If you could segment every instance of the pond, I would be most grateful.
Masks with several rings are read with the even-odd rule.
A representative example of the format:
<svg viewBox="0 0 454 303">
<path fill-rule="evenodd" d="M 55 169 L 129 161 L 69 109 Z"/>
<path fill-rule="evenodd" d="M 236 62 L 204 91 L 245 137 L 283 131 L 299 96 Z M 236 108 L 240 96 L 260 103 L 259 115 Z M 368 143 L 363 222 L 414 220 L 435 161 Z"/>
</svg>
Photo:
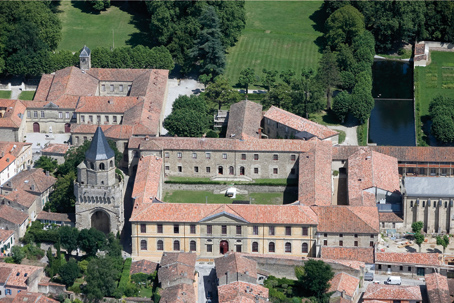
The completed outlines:
<svg viewBox="0 0 454 303">
<path fill-rule="evenodd" d="M 413 98 L 413 70 L 411 65 L 407 62 L 389 61 L 380 60 L 374 62 L 373 69 L 373 88 L 372 92 L 375 99 L 375 106 L 371 113 L 369 124 L 369 143 L 376 143 L 377 145 L 400 146 L 415 146 L 415 128 Z"/>
</svg>

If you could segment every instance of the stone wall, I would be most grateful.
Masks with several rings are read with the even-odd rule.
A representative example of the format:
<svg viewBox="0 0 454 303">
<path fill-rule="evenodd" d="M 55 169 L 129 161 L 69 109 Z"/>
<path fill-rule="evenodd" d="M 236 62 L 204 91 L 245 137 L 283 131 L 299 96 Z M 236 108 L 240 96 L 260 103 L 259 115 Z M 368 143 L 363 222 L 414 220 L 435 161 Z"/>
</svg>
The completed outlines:
<svg viewBox="0 0 454 303">
<path fill-rule="evenodd" d="M 225 190 L 230 187 L 230 185 L 212 184 L 177 184 L 163 183 L 163 191 L 177 190 L 192 191 L 211 191 L 215 193 L 218 193 Z M 269 186 L 247 185 L 232 185 L 240 191 L 246 191 L 249 193 L 272 193 L 279 192 L 277 193 L 289 192 L 293 192 L 297 193 L 299 187 L 295 186 Z"/>
</svg>

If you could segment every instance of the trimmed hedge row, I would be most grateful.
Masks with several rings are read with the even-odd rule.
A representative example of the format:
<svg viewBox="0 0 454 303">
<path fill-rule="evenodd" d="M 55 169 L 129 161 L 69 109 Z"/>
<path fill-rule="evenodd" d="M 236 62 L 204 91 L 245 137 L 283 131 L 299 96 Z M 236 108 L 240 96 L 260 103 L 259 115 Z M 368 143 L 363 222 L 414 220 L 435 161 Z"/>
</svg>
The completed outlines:
<svg viewBox="0 0 454 303">
<path fill-rule="evenodd" d="M 123 294 L 130 280 L 130 270 L 132 262 L 132 260 L 131 258 L 127 258 L 124 263 L 123 270 L 121 274 L 120 280 L 119 282 L 118 289 L 121 290 L 121 291 Z"/>
</svg>

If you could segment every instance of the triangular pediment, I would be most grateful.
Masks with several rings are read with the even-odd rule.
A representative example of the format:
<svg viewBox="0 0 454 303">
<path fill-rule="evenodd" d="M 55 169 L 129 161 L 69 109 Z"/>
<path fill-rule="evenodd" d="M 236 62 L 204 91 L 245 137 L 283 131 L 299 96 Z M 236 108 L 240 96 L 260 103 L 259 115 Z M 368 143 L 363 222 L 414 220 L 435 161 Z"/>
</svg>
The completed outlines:
<svg viewBox="0 0 454 303">
<path fill-rule="evenodd" d="M 60 107 L 52 102 L 50 102 L 42 107 L 47 108 L 58 108 Z"/>
<path fill-rule="evenodd" d="M 241 217 L 237 215 L 224 211 L 220 211 L 220 212 L 213 214 L 210 215 L 200 220 L 199 222 L 222 221 L 233 221 L 245 223 L 249 223 L 248 221 Z"/>
</svg>

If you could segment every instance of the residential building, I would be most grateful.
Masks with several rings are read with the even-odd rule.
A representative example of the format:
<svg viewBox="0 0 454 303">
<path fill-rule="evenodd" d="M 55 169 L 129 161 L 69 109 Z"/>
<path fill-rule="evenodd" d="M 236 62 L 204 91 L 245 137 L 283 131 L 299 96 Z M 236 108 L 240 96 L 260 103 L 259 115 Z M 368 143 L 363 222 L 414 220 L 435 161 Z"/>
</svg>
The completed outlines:
<svg viewBox="0 0 454 303">
<path fill-rule="evenodd" d="M 162 256 L 158 273 L 159 282 L 161 283 L 161 287 L 164 289 L 180 284 L 187 284 L 192 286 L 195 281 L 195 265 L 197 256 L 195 253 L 173 252 L 165 252 Z"/>
<path fill-rule="evenodd" d="M 19 293 L 24 292 L 38 292 L 38 284 L 41 279 L 44 275 L 44 272 L 42 267 L 31 266 L 27 265 L 4 263 L 0 263 L 0 297 L 16 297 Z"/>
<path fill-rule="evenodd" d="M 363 296 L 363 302 L 366 303 L 379 301 L 377 302 L 392 303 L 398 302 L 405 303 L 422 303 L 422 297 L 421 292 L 419 286 L 411 286 L 391 285 L 375 284 L 371 283 L 367 288 Z"/>
<path fill-rule="evenodd" d="M 51 225 L 53 224 L 61 226 L 69 226 L 74 227 L 75 225 L 75 214 L 71 213 L 55 213 L 48 211 L 41 211 L 38 215 L 36 219 L 37 220 L 46 225 Z"/>
<path fill-rule="evenodd" d="M 22 101 L 18 100 L 0 99 L 0 141 L 18 142 L 22 142 L 24 138 L 25 132 L 25 125 L 26 121 L 25 116 L 26 107 Z"/>
<path fill-rule="evenodd" d="M 19 293 L 13 298 L 6 298 L 0 299 L 0 303 L 25 303 L 23 302 L 32 303 L 58 303 L 59 301 L 46 297 L 44 294 L 40 293 L 24 291 L 23 291 Z"/>
<path fill-rule="evenodd" d="M 0 229 L 0 256 L 9 256 L 12 246 L 14 246 L 15 242 L 14 231 L 12 230 L 8 230 Z"/>
<path fill-rule="evenodd" d="M 52 158 L 53 160 L 57 160 L 57 164 L 63 164 L 65 161 L 64 157 L 70 147 L 68 144 L 61 144 L 51 143 L 53 144 L 49 144 L 43 149 L 41 151 L 42 156 L 46 156 Z"/>
<path fill-rule="evenodd" d="M 14 231 L 14 236 L 16 240 L 24 236 L 28 225 L 31 221 L 28 216 L 26 212 L 19 211 L 8 205 L 2 204 L 0 207 L 0 225 L 3 229 L 10 230 Z"/>
<path fill-rule="evenodd" d="M 0 142 L 0 184 L 4 183 L 9 179 L 13 177 L 18 173 L 27 168 L 32 164 L 32 154 L 31 143 L 11 142 Z"/>
<path fill-rule="evenodd" d="M 160 291 L 160 295 L 161 297 L 159 303 L 181 303 L 196 302 L 196 297 L 193 285 L 183 284 L 179 284 L 174 286 L 169 287 Z"/>
<path fill-rule="evenodd" d="M 158 268 L 158 263 L 149 261 L 147 260 L 141 260 L 134 262 L 131 264 L 130 275 L 136 274 L 138 273 L 151 274 L 155 272 Z"/>
<path fill-rule="evenodd" d="M 218 281 L 218 285 L 224 285 L 235 282 L 244 282 L 253 284 L 257 284 L 257 261 L 247 258 L 240 253 L 230 252 L 221 257 L 215 259 L 215 266 L 216 274 Z"/>
<path fill-rule="evenodd" d="M 450 291 L 447 277 L 442 275 L 438 273 L 434 273 L 425 275 L 425 280 L 429 301 L 429 303 L 440 303 L 451 302 L 453 301 L 450 295 Z"/>
<path fill-rule="evenodd" d="M 331 296 L 331 300 L 339 297 L 342 298 L 348 302 L 356 302 L 361 294 L 359 290 L 360 279 L 351 275 L 342 272 L 336 274 L 330 281 L 330 286 L 327 292 L 329 293 L 333 293 Z"/>
<path fill-rule="evenodd" d="M 229 117 L 228 124 L 226 132 L 226 138 L 246 139 L 250 138 L 261 139 L 261 128 L 260 126 L 262 118 L 262 105 L 248 100 L 245 100 L 234 104 L 230 106 Z"/>
<path fill-rule="evenodd" d="M 377 252 L 375 255 L 376 273 L 387 274 L 406 276 L 420 276 L 422 277 L 429 273 L 439 272 L 446 275 L 448 266 L 443 265 L 442 254 L 434 253 L 406 253 L 384 252 Z"/>
<path fill-rule="evenodd" d="M 218 302 L 221 303 L 249 302 L 260 303 L 264 303 L 269 301 L 269 289 L 261 285 L 254 284 L 238 281 L 225 285 L 218 286 Z"/>
</svg>

